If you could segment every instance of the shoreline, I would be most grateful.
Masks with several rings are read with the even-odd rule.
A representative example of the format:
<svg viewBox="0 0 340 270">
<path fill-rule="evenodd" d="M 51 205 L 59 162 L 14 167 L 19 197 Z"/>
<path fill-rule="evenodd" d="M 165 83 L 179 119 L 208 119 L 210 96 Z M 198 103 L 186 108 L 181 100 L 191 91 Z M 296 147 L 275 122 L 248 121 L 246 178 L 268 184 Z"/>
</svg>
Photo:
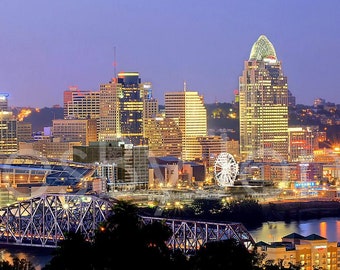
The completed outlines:
<svg viewBox="0 0 340 270">
<path fill-rule="evenodd" d="M 332 199 L 302 199 L 304 200 L 284 201 L 274 201 L 263 203 L 261 204 L 263 211 L 264 217 L 264 221 L 290 221 L 294 220 L 299 221 L 299 220 L 318 219 L 325 217 L 340 217 L 340 201 Z"/>
</svg>

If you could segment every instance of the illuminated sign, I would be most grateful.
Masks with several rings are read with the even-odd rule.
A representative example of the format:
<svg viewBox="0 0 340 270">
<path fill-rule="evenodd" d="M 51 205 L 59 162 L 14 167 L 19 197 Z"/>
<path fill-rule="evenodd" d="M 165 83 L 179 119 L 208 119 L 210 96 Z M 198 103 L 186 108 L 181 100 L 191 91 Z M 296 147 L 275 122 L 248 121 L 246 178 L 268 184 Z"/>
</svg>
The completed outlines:
<svg viewBox="0 0 340 270">
<path fill-rule="evenodd" d="M 312 187 L 316 186 L 316 183 L 314 182 L 297 182 L 294 184 L 295 188 L 305 188 Z"/>
<path fill-rule="evenodd" d="M 319 251 L 323 251 L 328 248 L 327 247 L 326 245 L 318 245 L 320 246 L 315 246 L 314 248 Z"/>
</svg>

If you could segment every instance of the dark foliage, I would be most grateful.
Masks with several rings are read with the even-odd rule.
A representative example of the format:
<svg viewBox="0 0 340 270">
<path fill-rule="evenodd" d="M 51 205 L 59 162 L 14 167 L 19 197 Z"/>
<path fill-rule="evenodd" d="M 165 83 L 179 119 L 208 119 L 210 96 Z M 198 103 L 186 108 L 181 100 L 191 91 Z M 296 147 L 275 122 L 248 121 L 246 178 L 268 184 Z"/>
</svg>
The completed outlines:
<svg viewBox="0 0 340 270">
<path fill-rule="evenodd" d="M 106 221 L 98 227 L 92 242 L 85 241 L 81 234 L 75 233 L 69 233 L 56 252 L 50 263 L 43 268 L 43 270 L 79 270 L 77 269 L 106 270 L 117 269 L 118 264 L 125 269 L 134 269 L 137 264 L 140 269 L 158 269 L 167 270 L 173 269 L 180 270 L 229 269 L 260 269 L 255 265 L 259 264 L 258 255 L 251 252 L 242 244 L 233 239 L 208 243 L 199 249 L 195 254 L 188 256 L 179 251 L 174 252 L 168 248 L 166 244 L 172 234 L 171 229 L 166 225 L 160 222 L 155 222 L 148 224 L 144 224 L 139 218 L 138 211 L 138 207 L 131 203 L 124 201 L 120 201 L 114 208 L 112 213 Z M 209 202 L 218 207 L 213 202 Z"/>
<path fill-rule="evenodd" d="M 227 239 L 229 240 L 206 243 L 206 245 L 199 250 L 195 256 L 191 258 L 192 269 L 199 270 L 221 269 L 236 270 L 240 269 L 245 270 L 249 270 L 253 269 L 253 261 L 252 254 L 246 249 L 244 245 L 239 243 L 234 239 Z"/>
<path fill-rule="evenodd" d="M 84 237 L 79 233 L 69 232 L 71 233 L 66 234 L 65 239 L 61 244 L 59 248 L 55 250 L 55 253 L 51 261 L 42 269 L 51 270 L 67 269 L 72 270 L 80 269 L 85 270 L 92 270 L 91 263 L 91 256 L 92 256 L 91 252 L 90 243 L 84 240 Z"/>
<path fill-rule="evenodd" d="M 156 213 L 162 217 L 177 218 L 195 220 L 215 221 L 224 222 L 236 222 L 243 223 L 248 228 L 254 228 L 260 226 L 265 220 L 262 205 L 256 200 L 252 199 L 234 200 L 227 202 L 223 202 L 219 199 L 195 199 L 191 204 L 186 206 L 182 209 L 164 209 L 160 212 L 153 209 L 145 209 L 139 210 L 142 212 L 152 216 Z"/>
<path fill-rule="evenodd" d="M 13 263 L 8 262 L 10 261 L 3 260 L 5 261 L 0 261 L 0 270 L 35 270 L 31 262 L 25 259 L 19 259 L 18 257 L 14 257 L 13 259 Z"/>
<path fill-rule="evenodd" d="M 100 225 L 96 233 L 92 243 L 85 241 L 80 234 L 69 233 L 66 238 L 57 250 L 55 255 L 50 262 L 42 269 L 47 270 L 57 269 L 60 270 L 72 270 L 85 269 L 100 270 L 104 269 L 108 270 L 113 269 L 117 269 L 117 265 L 121 265 L 126 269 L 132 269 L 137 265 L 142 269 L 172 269 L 176 264 L 178 269 L 183 269 L 187 266 L 187 259 L 183 254 L 177 253 L 173 254 L 166 245 L 166 241 L 171 235 L 171 231 L 169 227 L 159 222 L 155 222 L 147 225 L 142 224 L 137 214 L 137 207 L 130 203 L 121 200 L 114 208 L 112 214 L 107 221 Z"/>
</svg>

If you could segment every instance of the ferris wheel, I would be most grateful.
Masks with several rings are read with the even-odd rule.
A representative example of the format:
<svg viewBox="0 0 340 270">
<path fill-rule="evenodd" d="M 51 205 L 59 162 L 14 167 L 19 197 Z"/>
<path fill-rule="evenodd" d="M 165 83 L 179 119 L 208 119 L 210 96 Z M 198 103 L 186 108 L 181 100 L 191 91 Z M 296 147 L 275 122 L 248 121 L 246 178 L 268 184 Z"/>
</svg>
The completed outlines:
<svg viewBox="0 0 340 270">
<path fill-rule="evenodd" d="M 214 175 L 218 185 L 222 187 L 229 186 L 233 184 L 237 176 L 239 171 L 239 167 L 234 158 L 231 154 L 224 152 L 222 152 L 217 158 L 215 162 L 214 169 Z"/>
</svg>

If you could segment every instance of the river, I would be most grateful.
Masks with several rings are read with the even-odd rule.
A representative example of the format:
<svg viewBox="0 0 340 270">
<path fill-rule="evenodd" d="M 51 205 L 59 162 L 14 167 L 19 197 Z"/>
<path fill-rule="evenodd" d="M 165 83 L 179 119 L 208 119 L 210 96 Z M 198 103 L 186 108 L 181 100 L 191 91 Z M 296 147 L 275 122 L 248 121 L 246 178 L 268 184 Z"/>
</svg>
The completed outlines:
<svg viewBox="0 0 340 270">
<path fill-rule="evenodd" d="M 0 259 L 5 260 L 6 260 L 12 263 L 12 260 L 14 256 L 19 258 L 20 259 L 24 259 L 28 260 L 32 263 L 36 270 L 41 270 L 43 266 L 47 264 L 50 260 L 52 258 L 53 250 L 52 248 L 29 247 L 27 246 L 15 246 L 1 245 L 0 243 Z"/>
<path fill-rule="evenodd" d="M 327 218 L 310 220 L 300 221 L 294 221 L 287 223 L 282 221 L 276 222 L 263 222 L 262 227 L 249 231 L 255 241 L 256 242 L 263 241 L 268 243 L 273 242 L 281 241 L 282 237 L 292 233 L 297 233 L 304 236 L 307 236 L 311 234 L 316 234 L 326 238 L 330 241 L 340 242 L 340 219 L 338 218 L 329 217 Z"/>
</svg>

